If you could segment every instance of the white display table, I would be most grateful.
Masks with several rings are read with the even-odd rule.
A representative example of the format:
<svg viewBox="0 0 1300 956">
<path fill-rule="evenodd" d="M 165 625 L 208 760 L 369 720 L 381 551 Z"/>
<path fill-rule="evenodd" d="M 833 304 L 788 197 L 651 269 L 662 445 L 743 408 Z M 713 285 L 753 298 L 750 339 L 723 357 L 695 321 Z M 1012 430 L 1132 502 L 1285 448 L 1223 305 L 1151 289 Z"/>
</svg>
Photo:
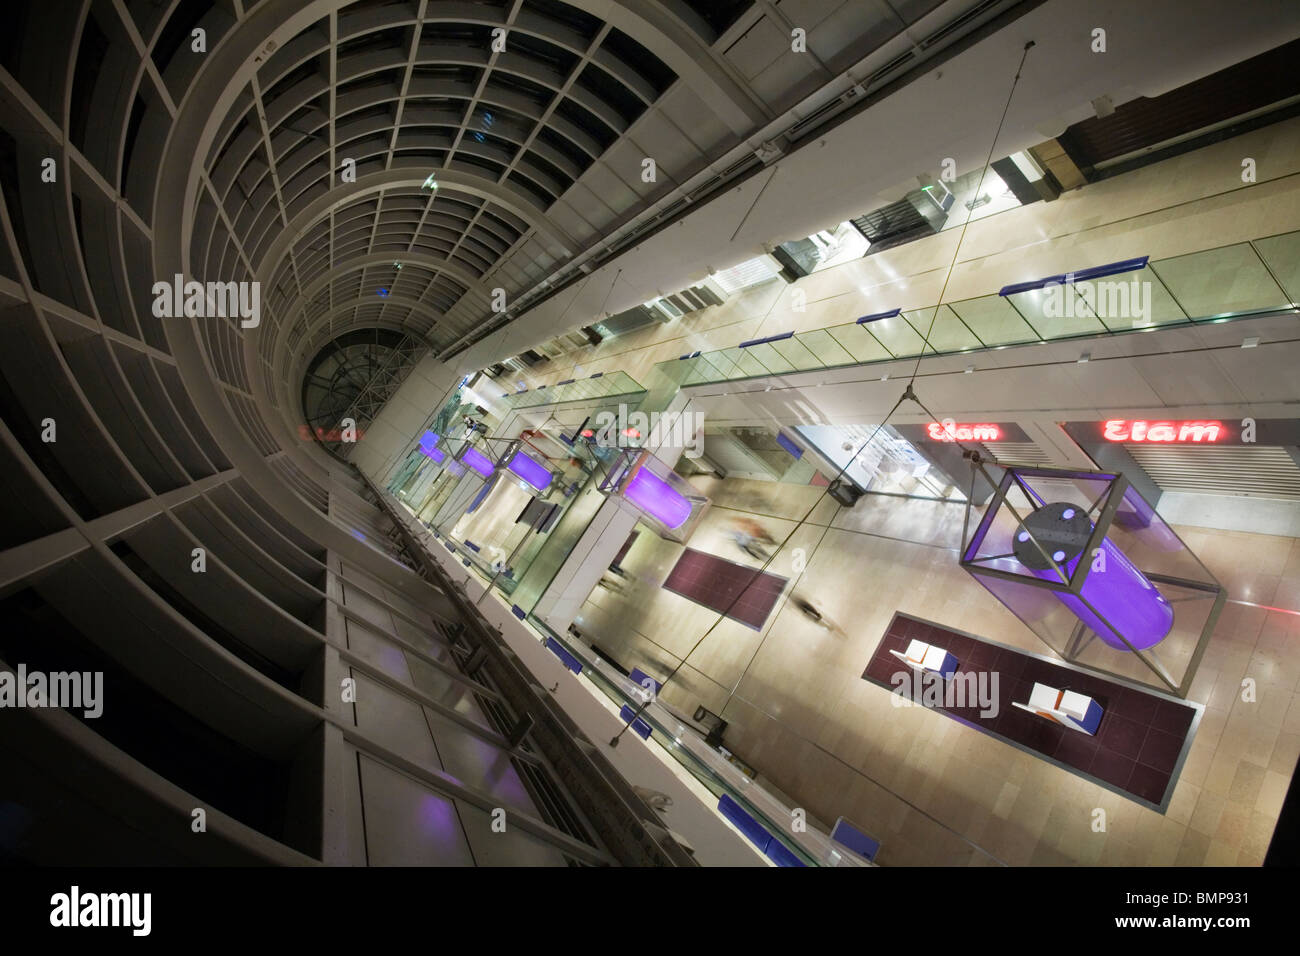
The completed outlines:
<svg viewBox="0 0 1300 956">
<path fill-rule="evenodd" d="M 1095 734 L 1103 713 L 1101 707 L 1091 698 L 1075 692 L 1062 690 L 1035 682 L 1027 704 L 1012 701 L 1014 706 L 1089 735 Z"/>
<path fill-rule="evenodd" d="M 906 653 L 890 649 L 891 653 L 915 670 L 938 673 L 946 679 L 952 676 L 959 663 L 955 656 L 940 647 L 913 639 L 909 644 Z"/>
</svg>

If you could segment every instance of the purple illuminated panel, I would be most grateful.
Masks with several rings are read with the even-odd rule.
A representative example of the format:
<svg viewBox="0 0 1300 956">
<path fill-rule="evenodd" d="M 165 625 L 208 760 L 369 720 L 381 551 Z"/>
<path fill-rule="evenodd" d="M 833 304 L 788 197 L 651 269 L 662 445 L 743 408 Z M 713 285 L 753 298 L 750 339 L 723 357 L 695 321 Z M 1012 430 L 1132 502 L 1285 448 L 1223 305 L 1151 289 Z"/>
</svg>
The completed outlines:
<svg viewBox="0 0 1300 956">
<path fill-rule="evenodd" d="M 419 443 L 421 447 L 432 447 L 437 445 L 441 437 L 435 433 L 425 430 L 421 436 Z"/>
<path fill-rule="evenodd" d="M 692 504 L 669 485 L 642 467 L 623 490 L 623 497 L 628 500 L 659 521 L 671 531 L 682 526 L 691 515 Z"/>
<path fill-rule="evenodd" d="M 494 471 L 493 463 L 475 448 L 469 446 L 462 455 L 460 460 L 467 466 L 485 478 L 490 477 Z"/>
<path fill-rule="evenodd" d="M 437 463 L 442 463 L 445 458 L 445 453 L 439 449 L 430 445 L 425 445 L 421 444 L 420 450 L 424 455 Z"/>
<path fill-rule="evenodd" d="M 1120 651 L 1131 650 L 1118 635 L 1122 634 L 1136 651 L 1149 648 L 1164 639 L 1172 628 L 1174 617 L 1173 608 L 1141 571 L 1108 539 L 1103 539 L 1100 548 L 1103 563 L 1081 549 L 1093 526 L 1081 509 L 1064 504 L 1050 504 L 1035 512 L 1016 533 L 1013 548 L 1020 563 L 1041 579 L 1060 582 L 1060 576 L 1049 566 L 1031 540 L 1030 529 L 1041 546 L 1072 580 L 1080 560 L 1088 560 L 1094 564 L 1077 597 L 1063 592 L 1052 592 L 1077 618 L 1106 644 Z"/>
<path fill-rule="evenodd" d="M 553 473 L 543 465 L 519 450 L 511 459 L 507 467 L 510 472 L 538 490 L 543 491 L 549 487 L 553 479 Z"/>
</svg>

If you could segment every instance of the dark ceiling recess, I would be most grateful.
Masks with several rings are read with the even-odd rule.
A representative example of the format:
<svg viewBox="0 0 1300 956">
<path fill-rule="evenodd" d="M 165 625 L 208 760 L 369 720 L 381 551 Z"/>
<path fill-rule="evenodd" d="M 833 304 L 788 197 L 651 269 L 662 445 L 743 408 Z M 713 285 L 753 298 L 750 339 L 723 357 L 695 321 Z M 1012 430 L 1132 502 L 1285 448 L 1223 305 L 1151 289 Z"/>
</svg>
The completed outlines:
<svg viewBox="0 0 1300 956">
<path fill-rule="evenodd" d="M 308 367 L 302 386 L 302 401 L 305 420 L 304 438 L 315 438 L 329 451 L 344 457 L 351 450 L 342 446 L 343 431 L 342 418 L 353 418 L 360 436 L 427 348 L 403 333 L 383 328 L 366 328 L 349 332 L 334 339 L 316 355 Z"/>
<path fill-rule="evenodd" d="M 1149 148 L 1300 95 L 1300 72 L 1295 66 L 1300 57 L 1300 39 L 1153 98 L 1142 97 L 1117 107 L 1113 113 L 1103 118 L 1092 118 L 1072 125 L 1057 139 L 1070 157 L 1091 181 L 1170 155 L 1175 147 L 1186 151 L 1206 144 L 1202 137 L 1190 138 L 1168 151 L 1160 150 L 1104 170 L 1097 167 Z M 1261 126 L 1284 118 L 1287 113 L 1281 110 L 1251 122 Z M 1242 127 L 1234 125 L 1216 133 L 1224 137 L 1243 131 Z"/>
<path fill-rule="evenodd" d="M 705 20 L 714 32 L 714 37 L 708 39 L 712 40 L 723 34 L 731 25 L 735 23 L 746 10 L 753 6 L 753 0 L 687 0 L 686 4 L 698 15 Z"/>
</svg>

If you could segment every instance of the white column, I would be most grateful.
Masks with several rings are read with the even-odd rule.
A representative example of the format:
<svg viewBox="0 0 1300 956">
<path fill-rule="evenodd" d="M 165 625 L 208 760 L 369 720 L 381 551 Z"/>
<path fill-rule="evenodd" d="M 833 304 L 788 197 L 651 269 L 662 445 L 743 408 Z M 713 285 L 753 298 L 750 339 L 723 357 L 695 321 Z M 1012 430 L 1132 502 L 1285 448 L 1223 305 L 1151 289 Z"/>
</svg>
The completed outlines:
<svg viewBox="0 0 1300 956">
<path fill-rule="evenodd" d="M 619 498 L 609 497 L 602 503 L 535 607 L 533 613 L 557 633 L 564 633 L 582 605 L 614 559 L 639 520 L 639 515 Z"/>
</svg>

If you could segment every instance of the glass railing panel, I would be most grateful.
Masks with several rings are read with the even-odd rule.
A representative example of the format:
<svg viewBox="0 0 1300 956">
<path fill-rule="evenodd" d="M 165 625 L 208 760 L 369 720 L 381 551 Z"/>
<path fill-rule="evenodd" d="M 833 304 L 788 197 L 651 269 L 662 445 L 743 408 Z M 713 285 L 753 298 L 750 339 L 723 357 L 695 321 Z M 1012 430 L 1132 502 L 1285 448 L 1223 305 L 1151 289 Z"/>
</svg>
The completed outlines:
<svg viewBox="0 0 1300 956">
<path fill-rule="evenodd" d="M 571 384 L 572 399 L 586 399 L 603 396 L 608 393 L 608 387 L 602 383 L 603 379 L 586 379 L 578 380 Z"/>
<path fill-rule="evenodd" d="M 713 360 L 713 353 L 706 353 L 688 361 L 691 367 L 683 382 L 684 385 L 694 385 L 725 380 L 728 376 Z M 727 362 L 728 367 L 734 368 L 734 363 Z"/>
<path fill-rule="evenodd" d="M 782 354 L 777 351 L 772 343 L 763 343 L 747 347 L 743 351 L 744 359 L 757 363 L 765 371 L 760 373 L 750 372 L 749 374 L 782 373 L 793 371 L 796 367 L 784 358 Z"/>
<path fill-rule="evenodd" d="M 874 336 L 883 347 L 895 357 L 914 356 L 921 354 L 924 344 L 924 340 L 901 314 L 893 317 L 873 321 L 862 326 L 870 335 Z"/>
<path fill-rule="evenodd" d="M 864 360 L 852 354 L 842 347 L 833 335 L 831 328 L 800 333 L 796 336 L 822 367 L 832 367 L 853 364 Z M 863 337 L 860 330 L 854 329 L 860 341 Z"/>
<path fill-rule="evenodd" d="M 1081 297 L 1069 285 L 1055 285 L 1047 288 L 1033 289 L 1012 294 L 1005 297 L 1038 334 L 1042 339 L 1054 339 L 1072 336 L 1102 334 L 1106 332 L 1105 326 L 1093 312 L 1085 299 Z"/>
<path fill-rule="evenodd" d="M 1300 305 L 1300 231 L 1298 231 L 1253 241 L 1254 248 L 1273 276 L 1281 285 L 1289 300 L 1293 304 Z"/>
<path fill-rule="evenodd" d="M 796 335 L 791 338 L 772 343 L 771 347 L 781 355 L 795 370 L 810 370 L 824 368 L 825 364 L 812 352 L 802 340 L 802 335 Z"/>
<path fill-rule="evenodd" d="M 1188 317 L 1156 273 L 1149 268 L 1133 274 L 1128 283 L 1107 287 L 1105 306 L 1098 302 L 1094 306 L 1109 329 L 1118 332 L 1170 324 L 1187 322 Z M 1129 312 L 1124 312 L 1124 299 L 1127 295 Z M 1101 298 L 1103 290 L 1099 289 L 1097 295 Z M 1117 308 L 1114 299 L 1120 300 Z"/>
<path fill-rule="evenodd" d="M 704 379 L 708 381 L 713 381 L 743 377 L 746 373 L 738 367 L 735 360 L 735 355 L 740 354 L 740 350 L 733 348 L 706 352 L 701 357 L 716 373 L 715 377 Z"/>
<path fill-rule="evenodd" d="M 1156 272 L 1185 311 L 1196 319 L 1211 319 L 1235 313 L 1256 311 L 1289 305 L 1289 299 L 1275 281 L 1250 243 L 1239 244 L 1198 252 L 1150 263 L 1150 267 Z"/>
<path fill-rule="evenodd" d="M 842 325 L 826 330 L 827 334 L 835 340 L 836 344 L 852 357 L 855 362 L 863 363 L 888 360 L 894 357 L 885 346 L 872 335 L 865 324 L 856 324 Z"/>
<path fill-rule="evenodd" d="M 736 378 L 763 376 L 772 374 L 772 370 L 766 367 L 758 357 L 750 353 L 750 349 L 737 348 L 723 350 L 737 370 Z"/>
<path fill-rule="evenodd" d="M 952 309 L 986 346 L 1007 345 L 1038 341 L 1039 337 L 1035 331 L 1003 296 L 992 294 L 959 301 L 949 304 Z"/>
<path fill-rule="evenodd" d="M 933 308 L 904 312 L 903 315 L 928 343 L 928 351 L 940 353 L 951 353 L 981 348 L 983 345 L 946 303 L 937 309 Z"/>
<path fill-rule="evenodd" d="M 683 386 L 693 366 L 694 359 L 678 359 L 660 363 L 654 369 L 663 376 L 673 386 L 679 388 Z"/>
</svg>

